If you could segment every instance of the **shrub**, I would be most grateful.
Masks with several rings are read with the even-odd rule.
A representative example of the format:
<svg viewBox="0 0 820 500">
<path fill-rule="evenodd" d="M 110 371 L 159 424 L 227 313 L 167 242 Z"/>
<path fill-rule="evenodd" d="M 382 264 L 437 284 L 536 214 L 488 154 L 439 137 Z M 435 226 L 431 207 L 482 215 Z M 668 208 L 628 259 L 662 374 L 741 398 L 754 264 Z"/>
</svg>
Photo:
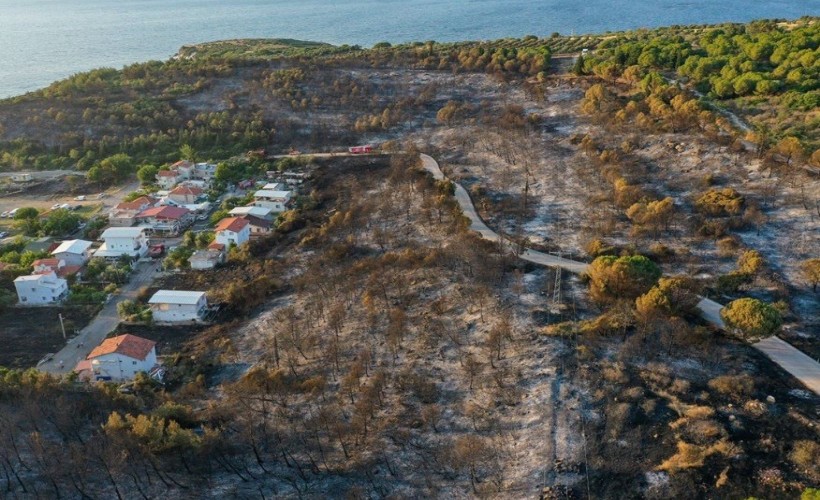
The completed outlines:
<svg viewBox="0 0 820 500">
<path fill-rule="evenodd" d="M 818 442 L 810 440 L 801 440 L 794 443 L 792 451 L 789 456 L 789 459 L 797 466 L 803 469 L 809 469 L 816 468 L 820 462 L 820 445 Z"/>
<path fill-rule="evenodd" d="M 710 189 L 696 200 L 695 204 L 698 210 L 711 216 L 736 215 L 740 213 L 745 201 L 743 197 L 732 188 L 724 188 L 722 189 Z"/>
<path fill-rule="evenodd" d="M 754 381 L 752 377 L 744 374 L 745 375 L 725 375 L 716 377 L 708 382 L 709 388 L 723 395 L 732 397 L 738 400 L 749 397 L 754 393 Z"/>
<path fill-rule="evenodd" d="M 751 298 L 742 298 L 732 302 L 721 310 L 721 316 L 728 327 L 743 334 L 745 338 L 767 336 L 776 332 L 782 324 L 782 316 L 776 308 L 757 299 Z"/>
</svg>

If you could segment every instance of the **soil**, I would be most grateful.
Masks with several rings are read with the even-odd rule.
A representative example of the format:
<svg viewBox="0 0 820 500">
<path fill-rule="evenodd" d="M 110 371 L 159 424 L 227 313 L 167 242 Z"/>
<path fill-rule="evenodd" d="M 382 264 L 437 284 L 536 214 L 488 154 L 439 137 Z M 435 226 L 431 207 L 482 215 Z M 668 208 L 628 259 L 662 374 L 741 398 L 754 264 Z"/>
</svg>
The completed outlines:
<svg viewBox="0 0 820 500">
<path fill-rule="evenodd" d="M 59 319 L 59 314 L 63 315 L 66 334 L 70 338 L 75 330 L 83 329 L 97 311 L 98 307 L 72 306 L 70 307 L 12 307 L 0 313 L 0 342 L 4 347 L 0 352 L 0 365 L 12 368 L 29 368 L 36 365 L 46 354 L 55 352 L 65 346 Z"/>
</svg>

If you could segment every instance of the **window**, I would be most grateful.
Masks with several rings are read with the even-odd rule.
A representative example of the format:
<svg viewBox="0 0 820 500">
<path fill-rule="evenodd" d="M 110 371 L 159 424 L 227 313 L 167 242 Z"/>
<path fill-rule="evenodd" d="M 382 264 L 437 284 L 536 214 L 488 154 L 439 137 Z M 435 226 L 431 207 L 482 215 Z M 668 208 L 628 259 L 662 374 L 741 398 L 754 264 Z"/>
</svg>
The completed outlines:
<svg viewBox="0 0 820 500">
<path fill-rule="evenodd" d="M 137 363 L 137 361 L 132 361 L 132 365 L 136 365 Z"/>
</svg>

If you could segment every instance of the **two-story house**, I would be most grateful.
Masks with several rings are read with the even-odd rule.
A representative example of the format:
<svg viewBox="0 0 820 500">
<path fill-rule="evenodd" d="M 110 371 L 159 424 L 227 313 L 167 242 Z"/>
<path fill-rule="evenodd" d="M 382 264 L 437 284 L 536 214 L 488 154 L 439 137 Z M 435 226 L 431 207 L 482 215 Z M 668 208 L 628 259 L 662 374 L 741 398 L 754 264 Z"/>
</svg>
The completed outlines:
<svg viewBox="0 0 820 500">
<path fill-rule="evenodd" d="M 274 212 L 283 212 L 288 210 L 292 195 L 292 191 L 272 191 L 263 189 L 255 192 L 253 206 L 269 208 Z"/>
<path fill-rule="evenodd" d="M 184 205 L 195 204 L 203 196 L 204 190 L 201 188 L 195 186 L 185 185 L 179 185 L 170 191 L 167 198 L 177 204 Z"/>
<path fill-rule="evenodd" d="M 20 305 L 48 305 L 57 303 L 63 300 L 68 294 L 68 285 L 66 280 L 58 277 L 54 271 L 44 271 L 40 273 L 26 276 L 19 276 L 14 281 Z"/>
<path fill-rule="evenodd" d="M 153 207 L 139 213 L 136 217 L 136 221 L 140 224 L 148 225 L 154 232 L 167 234 L 176 235 L 191 225 L 194 221 L 194 216 L 191 211 L 185 208 L 173 206 L 162 206 L 158 207 Z"/>
<path fill-rule="evenodd" d="M 250 239 L 250 225 L 248 221 L 242 218 L 234 217 L 230 217 L 221 220 L 215 228 L 215 241 L 228 247 L 232 245 L 240 245 Z"/>
<path fill-rule="evenodd" d="M 145 256 L 148 251 L 148 240 L 145 227 L 112 227 L 103 232 L 101 239 L 105 241 L 101 246 L 94 254 L 95 257 L 100 257 L 112 259 L 116 259 L 125 256 L 133 258 L 140 258 Z"/>
<path fill-rule="evenodd" d="M 80 362 L 75 370 L 79 372 L 84 379 L 82 372 L 90 369 L 91 373 L 89 378 L 96 381 L 105 380 L 121 381 L 134 379 L 137 373 L 142 372 L 152 374 L 158 366 L 156 351 L 156 342 L 129 334 L 126 334 L 106 339 L 89 353 L 86 362 Z"/>
</svg>

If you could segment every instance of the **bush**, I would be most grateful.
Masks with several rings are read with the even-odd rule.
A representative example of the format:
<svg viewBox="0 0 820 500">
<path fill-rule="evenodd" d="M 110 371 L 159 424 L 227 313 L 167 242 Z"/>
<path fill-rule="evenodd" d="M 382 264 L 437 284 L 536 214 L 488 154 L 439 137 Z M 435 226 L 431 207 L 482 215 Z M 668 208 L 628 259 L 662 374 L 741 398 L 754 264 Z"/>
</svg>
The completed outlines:
<svg viewBox="0 0 820 500">
<path fill-rule="evenodd" d="M 744 374 L 745 375 L 729 375 L 719 376 L 709 381 L 708 384 L 709 388 L 725 396 L 730 396 L 737 400 L 751 397 L 754 392 L 754 381 L 752 377 Z"/>
<path fill-rule="evenodd" d="M 776 308 L 757 299 L 751 298 L 742 298 L 732 302 L 721 310 L 721 317 L 729 328 L 741 332 L 745 338 L 768 336 L 774 334 L 782 324 L 782 316 Z"/>
<path fill-rule="evenodd" d="M 722 189 L 710 189 L 696 200 L 695 204 L 697 209 L 705 214 L 713 216 L 736 215 L 740 213 L 743 207 L 745 201 L 743 197 L 732 188 L 724 188 Z"/>
</svg>

